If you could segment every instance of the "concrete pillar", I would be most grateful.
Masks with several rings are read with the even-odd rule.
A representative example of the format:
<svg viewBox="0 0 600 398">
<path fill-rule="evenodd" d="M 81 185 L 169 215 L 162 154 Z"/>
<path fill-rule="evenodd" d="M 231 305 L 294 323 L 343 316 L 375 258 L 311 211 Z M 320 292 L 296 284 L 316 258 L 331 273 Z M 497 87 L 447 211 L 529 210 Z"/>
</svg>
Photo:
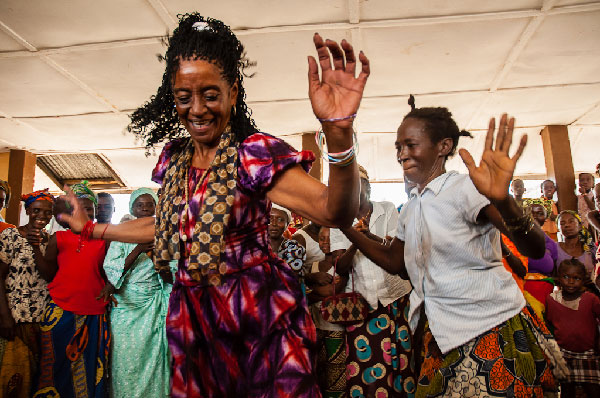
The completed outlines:
<svg viewBox="0 0 600 398">
<path fill-rule="evenodd" d="M 312 176 L 322 182 L 322 177 L 323 173 L 322 168 L 322 160 L 319 149 L 315 141 L 315 133 L 304 133 L 302 136 L 302 150 L 309 150 L 314 153 L 316 158 L 309 173 Z"/>
<path fill-rule="evenodd" d="M 11 149 L 10 152 L 8 172 L 8 182 L 11 187 L 11 195 L 6 214 L 6 222 L 19 226 L 20 218 L 20 198 L 23 193 L 28 193 L 33 191 L 35 171 L 36 161 L 36 155 L 28 151 Z"/>
<path fill-rule="evenodd" d="M 573 210 L 577 211 L 577 199 L 575 193 L 575 175 L 573 165 L 572 156 L 567 126 L 563 125 L 548 125 L 541 132 L 546 167 L 548 178 L 553 179 L 557 185 L 558 206 L 560 210 Z"/>
</svg>

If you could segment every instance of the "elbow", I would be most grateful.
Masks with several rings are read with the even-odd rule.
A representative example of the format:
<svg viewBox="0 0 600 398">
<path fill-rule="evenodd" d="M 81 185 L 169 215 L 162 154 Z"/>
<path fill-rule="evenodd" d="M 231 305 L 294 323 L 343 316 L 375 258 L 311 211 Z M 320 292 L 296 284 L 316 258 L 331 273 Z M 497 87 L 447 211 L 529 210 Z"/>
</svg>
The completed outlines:
<svg viewBox="0 0 600 398">
<path fill-rule="evenodd" d="M 354 208 L 344 207 L 335 212 L 329 214 L 329 216 L 325 218 L 323 225 L 329 226 L 329 227 L 342 229 L 351 227 L 358 212 L 358 207 Z"/>
</svg>

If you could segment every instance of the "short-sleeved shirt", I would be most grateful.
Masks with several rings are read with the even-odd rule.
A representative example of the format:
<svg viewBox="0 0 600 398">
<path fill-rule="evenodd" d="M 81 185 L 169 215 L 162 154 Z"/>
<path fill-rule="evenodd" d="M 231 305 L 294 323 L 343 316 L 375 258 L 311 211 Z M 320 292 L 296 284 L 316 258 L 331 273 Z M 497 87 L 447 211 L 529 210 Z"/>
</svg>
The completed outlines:
<svg viewBox="0 0 600 398">
<path fill-rule="evenodd" d="M 378 308 L 378 302 L 385 306 L 390 304 L 411 291 L 410 283 L 399 276 L 390 274 L 375 264 L 358 250 L 352 261 L 353 269 L 350 276 L 350 280 L 346 287 L 346 291 L 353 291 L 353 278 L 355 291 L 359 292 L 366 300 L 372 308 Z M 373 206 L 372 212 L 369 222 L 369 231 L 381 238 L 395 235 L 397 226 L 398 214 L 396 207 L 390 202 L 371 202 Z M 331 229 L 330 236 L 331 251 L 344 250 L 350 247 L 351 243 L 339 229 Z"/>
<path fill-rule="evenodd" d="M 419 193 L 417 187 L 411 191 L 409 200 L 400 211 L 397 238 L 405 242 L 404 254 L 406 267 L 414 289 L 410 297 L 409 321 L 412 329 L 416 328 L 421 305 L 424 305 L 430 328 L 442 352 L 446 353 L 456 347 L 460 346 L 520 312 L 525 305 L 523 295 L 509 272 L 503 267 L 499 232 L 491 223 L 478 223 L 478 215 L 489 204 L 489 200 L 479 193 L 468 176 L 451 171 L 434 179 Z"/>
<path fill-rule="evenodd" d="M 40 275 L 35 264 L 33 248 L 16 228 L 6 228 L 0 235 L 0 260 L 10 267 L 5 282 L 6 293 L 13 318 L 17 322 L 40 322 L 48 299 L 47 283 Z M 45 238 L 40 246 L 41 253 L 45 255 L 48 239 L 48 235 L 43 231 Z"/>
<path fill-rule="evenodd" d="M 545 235 L 545 247 L 546 245 L 545 253 L 543 257 L 539 259 L 529 259 L 529 265 L 528 272 L 533 273 L 541 273 L 550 277 L 555 267 L 558 256 L 558 244 L 554 241 L 547 235 Z"/>
</svg>

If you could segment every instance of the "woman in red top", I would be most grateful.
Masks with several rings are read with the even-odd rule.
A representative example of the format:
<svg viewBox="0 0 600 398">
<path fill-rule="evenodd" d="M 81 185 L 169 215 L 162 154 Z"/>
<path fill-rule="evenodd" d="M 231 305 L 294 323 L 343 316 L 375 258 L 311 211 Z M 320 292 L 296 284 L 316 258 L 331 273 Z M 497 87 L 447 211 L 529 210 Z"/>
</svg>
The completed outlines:
<svg viewBox="0 0 600 398">
<path fill-rule="evenodd" d="M 86 397 L 103 397 L 105 393 L 107 356 L 110 342 L 106 310 L 107 301 L 99 299 L 100 293 L 105 284 L 105 277 L 102 270 L 106 249 L 105 240 L 89 240 L 82 243 L 80 236 L 75 234 L 70 230 L 56 232 L 50 239 L 45 256 L 37 256 L 36 260 L 41 274 L 49 282 L 48 288 L 51 299 L 47 305 L 41 322 L 42 336 L 41 343 L 42 355 L 40 376 L 35 396 Z M 80 184 L 75 184 L 72 188 L 89 217 L 94 218 L 97 198 L 84 181 Z M 59 214 L 65 211 L 55 209 Z M 56 206 L 64 204 L 59 201 Z"/>
</svg>

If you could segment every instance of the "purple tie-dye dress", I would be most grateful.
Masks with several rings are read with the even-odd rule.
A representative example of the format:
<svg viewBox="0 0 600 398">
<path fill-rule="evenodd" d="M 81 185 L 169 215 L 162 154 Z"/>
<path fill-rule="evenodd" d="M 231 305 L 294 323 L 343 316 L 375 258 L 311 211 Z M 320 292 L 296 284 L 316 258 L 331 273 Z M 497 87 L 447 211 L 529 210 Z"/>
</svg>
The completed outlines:
<svg viewBox="0 0 600 398">
<path fill-rule="evenodd" d="M 320 397 L 314 373 L 316 331 L 299 285 L 293 273 L 270 249 L 267 227 L 270 205 L 266 195 L 278 174 L 298 163 L 307 171 L 315 157 L 310 151 L 297 152 L 286 143 L 270 135 L 258 133 L 245 139 L 238 149 L 239 159 L 237 187 L 228 226 L 225 233 L 227 270 L 222 285 L 215 287 L 198 286 L 187 272 L 187 259 L 191 243 L 186 244 L 185 253 L 180 261 L 170 300 L 166 327 L 170 348 L 174 359 L 172 371 L 172 397 L 270 397 L 275 398 Z M 206 181 L 200 181 L 204 170 L 191 167 L 189 173 L 190 208 L 187 225 L 180 225 L 180 233 L 186 229 L 190 235 L 206 192 Z M 153 173 L 153 180 L 161 184 L 175 145 L 171 143 L 165 146 Z"/>
</svg>

